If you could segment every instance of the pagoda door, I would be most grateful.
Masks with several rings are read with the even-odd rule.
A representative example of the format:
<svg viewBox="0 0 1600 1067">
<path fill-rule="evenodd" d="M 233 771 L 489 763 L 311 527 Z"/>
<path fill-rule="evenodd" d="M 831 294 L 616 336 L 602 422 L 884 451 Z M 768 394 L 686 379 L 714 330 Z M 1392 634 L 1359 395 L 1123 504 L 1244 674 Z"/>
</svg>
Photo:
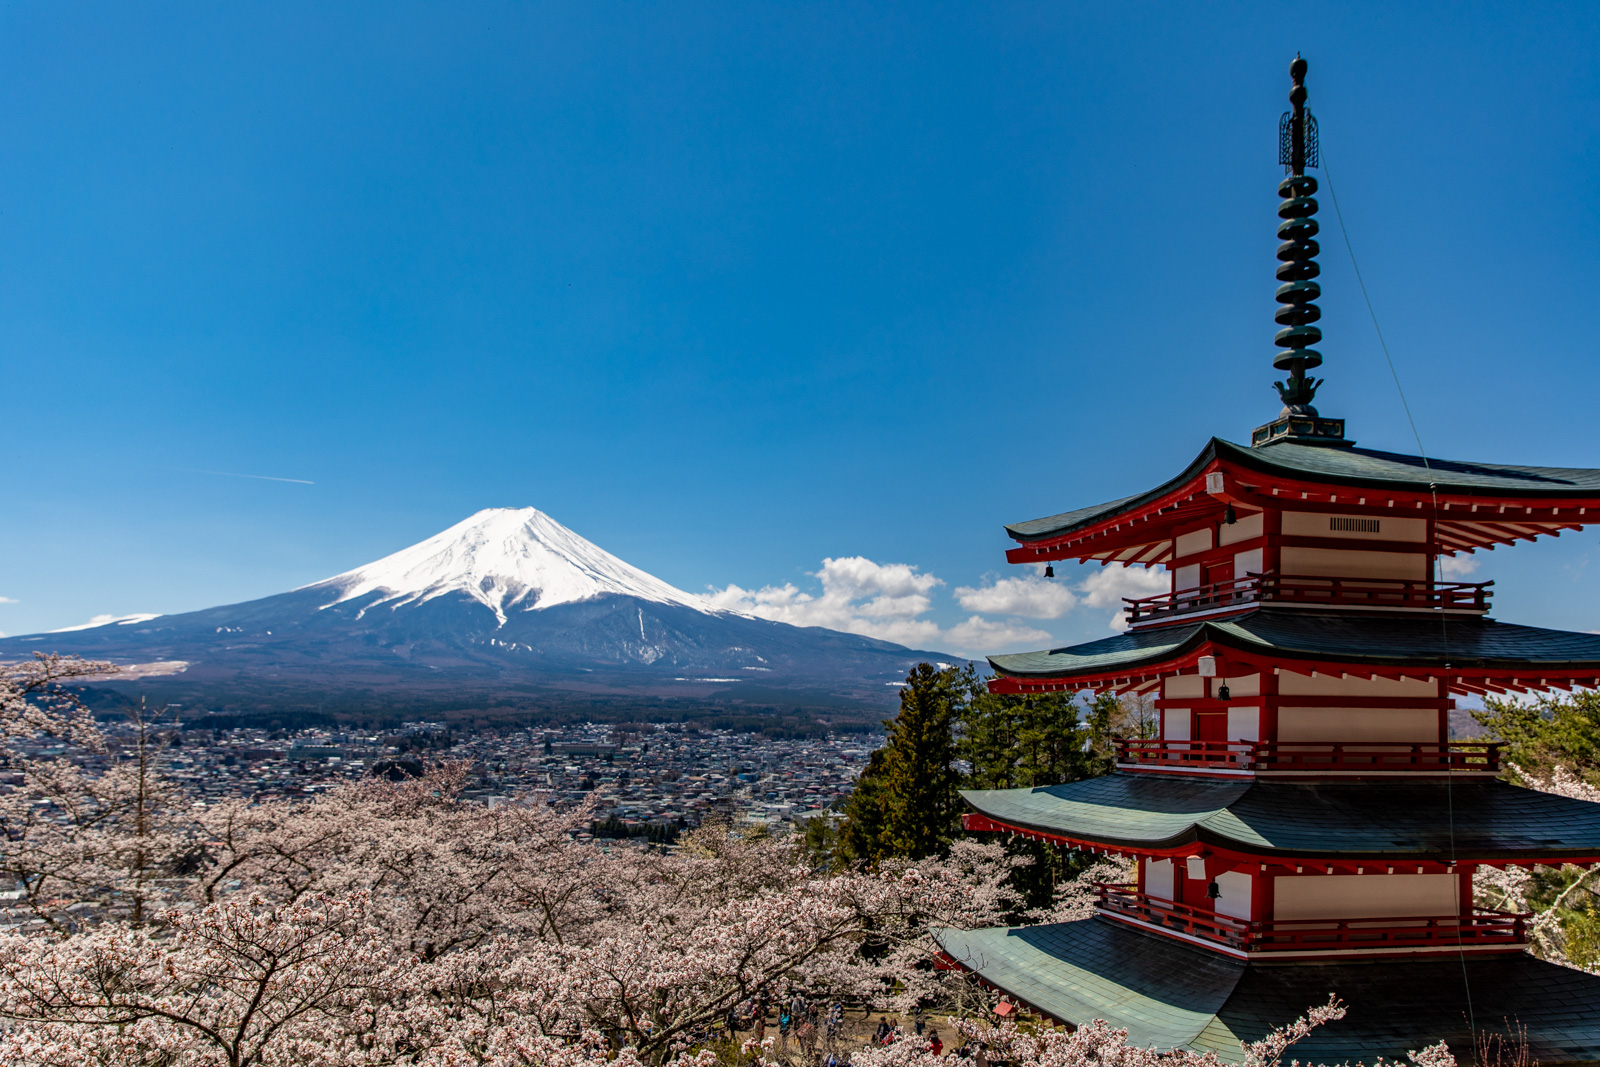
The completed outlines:
<svg viewBox="0 0 1600 1067">
<path fill-rule="evenodd" d="M 1207 587 L 1206 595 L 1215 603 L 1222 604 L 1231 602 L 1233 598 L 1233 590 L 1227 585 L 1234 580 L 1234 562 L 1231 558 L 1206 564 L 1202 568 L 1202 585 Z"/>
<path fill-rule="evenodd" d="M 1226 711 L 1199 711 L 1194 714 L 1194 740 L 1200 742 L 1214 742 L 1221 743 L 1227 741 L 1228 715 Z"/>
</svg>

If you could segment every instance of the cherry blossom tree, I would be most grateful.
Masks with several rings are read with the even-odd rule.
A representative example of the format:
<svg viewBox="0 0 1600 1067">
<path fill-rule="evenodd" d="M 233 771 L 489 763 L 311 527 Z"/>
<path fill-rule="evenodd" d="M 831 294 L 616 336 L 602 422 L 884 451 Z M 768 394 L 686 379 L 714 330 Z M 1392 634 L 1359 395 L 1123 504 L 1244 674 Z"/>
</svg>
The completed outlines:
<svg viewBox="0 0 1600 1067">
<path fill-rule="evenodd" d="M 1 871 L 21 883 L 36 926 L 0 935 L 0 1062 L 45 1067 L 85 1064 L 190 1067 L 523 1067 L 710 1066 L 730 1047 L 729 1017 L 792 995 L 841 998 L 904 1012 L 936 1009 L 960 1014 L 959 1031 L 1019 1066 L 1198 1067 L 1209 1058 L 1128 1047 L 1125 1034 L 1096 1022 L 1073 1032 L 984 1025 L 988 997 L 966 973 L 938 969 L 937 929 L 1000 924 L 1027 912 L 1013 875 L 1030 861 L 995 842 L 955 841 L 944 855 L 845 871 L 816 871 L 795 842 L 711 825 L 688 834 L 672 852 L 578 841 L 591 810 L 553 807 L 539 797 L 490 809 L 461 798 L 469 768 L 446 762 L 418 780 L 353 782 L 312 801 L 228 802 L 197 811 L 161 773 L 159 723 L 136 708 L 122 729 L 101 731 L 69 685 L 111 670 L 106 664 L 45 657 L 0 672 L 0 753 L 23 783 L 0 799 Z M 1091 912 L 1094 881 L 1127 875 L 1108 860 L 1058 888 L 1054 902 L 1029 921 L 1069 921 Z M 1335 1016 L 1331 1003 L 1247 1052 L 1267 1067 L 1312 1026 Z M 857 1067 L 932 1062 L 912 1041 L 858 1055 Z M 1447 1053 L 1434 1049 L 1415 1062 L 1450 1067 Z"/>
<path fill-rule="evenodd" d="M 160 930 L 108 922 L 66 938 L 9 936 L 0 943 L 0 1012 L 14 1023 L 0 1044 L 0 1061 L 37 1064 L 196 1062 L 241 1067 L 290 1062 L 359 1064 L 381 1044 L 376 1007 L 386 1001 L 391 952 L 380 934 L 366 924 L 361 898 L 338 901 L 310 897 L 274 908 L 257 899 L 241 899 L 167 917 Z"/>
<path fill-rule="evenodd" d="M 969 1019 L 948 1019 L 948 1025 L 965 1042 L 985 1050 L 986 1058 L 1032 1067 L 1222 1067 L 1223 1061 L 1215 1054 L 1179 1050 L 1161 1051 L 1128 1043 L 1128 1032 L 1096 1019 L 1074 1030 L 1019 1026 L 1011 1021 L 997 1024 Z M 1318 1027 L 1344 1017 L 1345 1007 L 1332 997 L 1327 1003 L 1310 1009 L 1303 1017 L 1273 1031 L 1257 1042 L 1241 1044 L 1243 1067 L 1278 1067 L 1286 1053 Z M 941 1062 L 924 1044 L 900 1033 L 892 1043 L 860 1052 L 852 1058 L 853 1067 L 934 1067 Z M 1443 1042 L 1409 1053 L 1406 1060 L 1415 1067 L 1455 1067 L 1457 1061 Z M 1386 1063 L 1379 1057 L 1373 1067 Z"/>
<path fill-rule="evenodd" d="M 21 785 L 0 797 L 0 875 L 22 886 L 22 903 L 38 921 L 57 929 L 76 928 L 87 915 L 124 915 L 137 925 L 178 889 L 176 878 L 195 857 L 198 844 L 187 801 L 157 769 L 162 742 L 156 719 L 140 704 L 126 712 L 127 730 L 113 738 L 102 732 L 69 683 L 116 672 L 114 664 L 37 653 L 33 660 L 0 667 L 0 760 L 21 776 Z M 85 913 L 81 906 L 91 899 L 103 905 Z"/>
<path fill-rule="evenodd" d="M 1581 902 L 1592 901 L 1600 880 L 1600 866 L 1545 871 L 1544 878 L 1559 877 L 1565 880 L 1542 907 L 1532 903 L 1539 881 L 1532 868 L 1480 866 L 1474 876 L 1474 898 L 1482 905 L 1501 910 L 1533 914 L 1528 926 L 1532 951 L 1541 958 L 1600 975 L 1600 960 L 1571 951 L 1573 908 Z M 1581 801 L 1600 803 L 1600 790 L 1563 766 L 1555 765 L 1547 776 L 1531 773 L 1515 764 L 1507 764 L 1512 777 L 1531 788 Z"/>
</svg>

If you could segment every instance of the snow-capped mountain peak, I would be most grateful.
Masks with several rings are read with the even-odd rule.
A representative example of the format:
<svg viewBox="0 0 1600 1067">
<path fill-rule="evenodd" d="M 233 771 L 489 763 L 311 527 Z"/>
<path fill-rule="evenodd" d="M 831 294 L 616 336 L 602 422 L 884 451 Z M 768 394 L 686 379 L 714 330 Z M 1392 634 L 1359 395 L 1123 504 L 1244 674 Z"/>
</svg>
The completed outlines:
<svg viewBox="0 0 1600 1067">
<path fill-rule="evenodd" d="M 708 614 L 716 614 L 704 600 L 674 587 L 610 554 L 535 508 L 488 508 L 424 541 L 366 565 L 303 588 L 334 592 L 326 607 L 376 592 L 382 594 L 363 610 L 383 604 L 393 607 L 422 602 L 453 592 L 463 593 L 490 608 L 503 626 L 511 610 L 537 610 L 609 594 L 684 606 Z"/>
</svg>

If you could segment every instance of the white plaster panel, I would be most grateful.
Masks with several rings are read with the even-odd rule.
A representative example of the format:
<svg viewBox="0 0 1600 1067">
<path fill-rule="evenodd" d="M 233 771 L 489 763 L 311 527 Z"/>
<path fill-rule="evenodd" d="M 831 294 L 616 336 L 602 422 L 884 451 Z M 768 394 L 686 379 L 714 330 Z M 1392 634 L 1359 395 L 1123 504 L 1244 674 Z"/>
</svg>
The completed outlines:
<svg viewBox="0 0 1600 1067">
<path fill-rule="evenodd" d="M 1262 536 L 1264 527 L 1262 512 L 1239 515 L 1236 523 L 1229 525 L 1225 524 L 1219 527 L 1219 544 L 1223 546 Z"/>
<path fill-rule="evenodd" d="M 1229 708 L 1228 713 L 1228 739 L 1233 740 L 1249 741 L 1260 740 L 1259 727 L 1259 709 L 1252 707 L 1248 708 Z"/>
<path fill-rule="evenodd" d="M 1405 679 L 1346 677 L 1324 674 L 1309 676 L 1283 670 L 1278 674 L 1278 691 L 1280 695 L 1345 696 L 1373 697 L 1388 696 L 1435 698 L 1439 696 L 1436 679 Z"/>
<path fill-rule="evenodd" d="M 1375 532 L 1333 529 L 1332 518 L 1374 520 L 1374 516 L 1331 516 L 1327 514 L 1284 512 L 1281 517 L 1281 532 L 1286 535 L 1347 538 L 1357 540 L 1373 540 L 1426 542 L 1427 520 L 1387 515 L 1376 517 L 1380 528 Z"/>
<path fill-rule="evenodd" d="M 1260 547 L 1235 554 L 1234 560 L 1234 573 L 1236 578 L 1243 578 L 1252 573 L 1263 573 L 1264 567 L 1264 554 Z"/>
<path fill-rule="evenodd" d="M 1200 583 L 1200 568 L 1196 563 L 1179 567 L 1174 572 L 1175 576 L 1174 589 L 1180 590 L 1197 588 Z"/>
<path fill-rule="evenodd" d="M 1435 742 L 1440 740 L 1438 712 L 1432 709 L 1310 708 L 1280 707 L 1278 711 L 1278 739 L 1283 741 L 1354 742 L 1367 741 L 1408 742 Z"/>
<path fill-rule="evenodd" d="M 1214 903 L 1214 908 L 1217 913 L 1236 918 L 1247 919 L 1251 917 L 1252 879 L 1249 874 L 1237 871 L 1229 871 L 1218 875 L 1216 879 L 1220 895 Z"/>
<path fill-rule="evenodd" d="M 1174 900 L 1174 861 L 1148 859 L 1143 861 L 1145 865 L 1145 893 L 1164 900 Z"/>
<path fill-rule="evenodd" d="M 1190 720 L 1191 716 L 1189 709 L 1175 708 L 1168 708 L 1163 710 L 1163 739 L 1168 740 L 1189 740 L 1191 736 Z"/>
<path fill-rule="evenodd" d="M 1280 572 L 1284 574 L 1326 577 L 1424 580 L 1427 576 L 1427 555 L 1419 553 L 1294 547 L 1283 547 L 1280 551 Z"/>
<path fill-rule="evenodd" d="M 1213 543 L 1213 535 L 1210 527 L 1180 535 L 1175 539 L 1175 556 L 1180 558 L 1210 549 Z"/>
<path fill-rule="evenodd" d="M 1164 696 L 1171 698 L 1199 698 L 1205 695 L 1204 685 L 1206 680 L 1195 674 L 1170 676 L 1164 681 Z"/>
<path fill-rule="evenodd" d="M 1260 675 L 1255 673 L 1250 675 L 1211 679 L 1212 695 L 1216 696 L 1216 691 L 1223 683 L 1229 686 L 1231 698 L 1252 697 L 1260 694 Z"/>
<path fill-rule="evenodd" d="M 1382 874 L 1378 875 L 1301 875 L 1276 877 L 1274 885 L 1274 919 L 1330 919 L 1439 916 L 1459 914 L 1457 877 L 1449 874 Z"/>
</svg>

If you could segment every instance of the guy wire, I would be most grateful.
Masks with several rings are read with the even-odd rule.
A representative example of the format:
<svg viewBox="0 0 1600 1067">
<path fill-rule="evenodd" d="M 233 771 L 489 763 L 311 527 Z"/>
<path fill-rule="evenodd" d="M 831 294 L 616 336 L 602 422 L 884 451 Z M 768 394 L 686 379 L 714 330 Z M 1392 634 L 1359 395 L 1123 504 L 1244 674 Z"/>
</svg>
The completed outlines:
<svg viewBox="0 0 1600 1067">
<path fill-rule="evenodd" d="M 1337 197 L 1328 162 L 1326 142 L 1320 146 L 1320 164 L 1356 279 L 1427 474 L 1434 522 L 1439 514 L 1437 486 L 1422 440 L 1361 272 Z M 1467 1008 L 1467 1020 L 1476 1046 L 1478 1040 L 1472 1001 L 1469 970 L 1466 961 L 1461 922 L 1456 924 L 1458 953 Z M 1457 863 L 1453 800 L 1454 763 L 1450 759 L 1446 737 L 1446 791 L 1451 870 L 1455 870 Z M 1450 660 L 1447 614 L 1441 605 L 1439 610 L 1444 668 L 1445 698 L 1448 708 Z M 1437 581 L 1443 578 L 1443 559 L 1436 554 Z M 1456 898 L 1460 900 L 1460 875 L 1456 873 Z M 1474 906 L 1469 892 L 1465 905 L 1469 909 Z"/>
</svg>

